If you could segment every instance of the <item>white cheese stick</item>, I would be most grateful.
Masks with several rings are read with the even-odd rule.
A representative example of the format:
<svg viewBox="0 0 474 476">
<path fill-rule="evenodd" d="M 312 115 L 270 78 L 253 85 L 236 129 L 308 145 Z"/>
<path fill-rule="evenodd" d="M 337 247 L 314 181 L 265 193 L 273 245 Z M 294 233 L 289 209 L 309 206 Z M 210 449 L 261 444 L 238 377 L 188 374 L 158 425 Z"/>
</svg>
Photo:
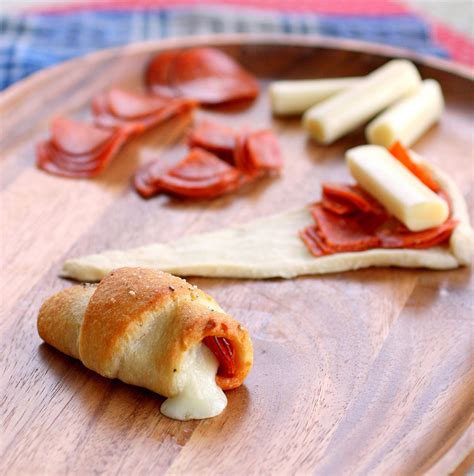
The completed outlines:
<svg viewBox="0 0 474 476">
<path fill-rule="evenodd" d="M 441 225 L 448 217 L 449 213 L 448 204 L 426 186 L 383 147 L 374 145 L 366 145 L 350 149 L 345 153 L 348 166 L 352 175 L 363 188 L 380 202 L 393 215 L 397 218 L 411 231 L 420 231 Z"/>
<path fill-rule="evenodd" d="M 438 82 L 432 79 L 424 80 L 420 87 L 411 95 L 401 100 L 384 112 L 368 125 L 366 129 L 366 138 L 369 143 L 390 147 L 395 141 L 399 140 L 406 146 L 410 146 L 431 126 L 440 118 L 444 107 L 444 102 L 441 88 Z"/>
<path fill-rule="evenodd" d="M 277 81 L 272 83 L 269 88 L 272 112 L 277 115 L 295 115 L 304 113 L 310 107 L 359 82 L 360 78 L 356 77 L 352 78 L 319 79 L 309 80 L 293 80 Z"/>
<path fill-rule="evenodd" d="M 329 144 L 363 124 L 384 109 L 403 97 L 415 91 L 418 87 L 421 81 L 417 68 L 408 60 L 392 60 L 363 78 L 355 85 L 335 95 L 323 102 L 307 110 L 303 118 L 303 125 L 309 131 L 313 138 L 322 143 Z"/>
</svg>

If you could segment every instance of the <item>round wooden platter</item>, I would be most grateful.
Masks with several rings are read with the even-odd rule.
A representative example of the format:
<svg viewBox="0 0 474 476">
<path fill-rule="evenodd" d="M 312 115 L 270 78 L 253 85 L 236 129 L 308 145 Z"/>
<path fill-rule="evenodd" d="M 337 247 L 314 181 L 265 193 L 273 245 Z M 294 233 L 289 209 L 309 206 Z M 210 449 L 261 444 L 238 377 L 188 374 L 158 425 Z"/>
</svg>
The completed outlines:
<svg viewBox="0 0 474 476">
<path fill-rule="evenodd" d="M 307 138 L 298 119 L 272 119 L 267 93 L 270 79 L 363 75 L 403 52 L 358 43 L 310 38 L 234 36 L 161 41 L 108 50 L 46 70 L 8 89 L 1 97 L 1 146 L 2 304 L 1 333 L 2 403 L 1 474 L 272 474 L 446 474 L 458 467 L 465 468 L 473 437 L 470 421 L 473 383 L 473 281 L 469 267 L 447 272 L 391 269 L 373 269 L 288 280 L 251 281 L 247 280 L 188 279 L 215 297 L 222 306 L 250 329 L 255 347 L 255 365 L 244 386 L 228 393 L 229 406 L 221 416 L 205 421 L 177 422 L 160 415 L 161 397 L 145 390 L 101 377 L 40 341 L 36 331 L 36 316 L 43 299 L 71 283 L 57 277 L 63 259 L 112 248 L 130 247 L 215 229 L 300 206 L 319 198 L 321 180 L 347 180 L 343 156 L 345 149 L 365 142 L 362 129 L 327 147 L 318 146 Z M 162 196 L 146 201 L 133 192 L 129 181 L 139 164 L 158 156 L 180 155 L 189 118 L 173 120 L 126 146 L 106 173 L 96 180 L 85 181 L 56 178 L 35 169 L 34 144 L 48 133 L 48 121 L 56 114 L 88 118 L 91 97 L 113 84 L 140 91 L 143 70 L 151 55 L 164 48 L 193 46 L 198 44 L 217 45 L 261 78 L 262 94 L 249 108 L 220 108 L 199 111 L 196 118 L 211 117 L 230 125 L 270 126 L 278 133 L 286 165 L 282 178 L 266 179 L 236 194 L 213 201 L 185 202 Z M 432 128 L 416 145 L 415 149 L 451 174 L 464 193 L 472 211 L 473 160 L 473 86 L 468 74 L 462 68 L 415 57 L 422 76 L 440 81 L 448 106 L 440 124 Z"/>
</svg>

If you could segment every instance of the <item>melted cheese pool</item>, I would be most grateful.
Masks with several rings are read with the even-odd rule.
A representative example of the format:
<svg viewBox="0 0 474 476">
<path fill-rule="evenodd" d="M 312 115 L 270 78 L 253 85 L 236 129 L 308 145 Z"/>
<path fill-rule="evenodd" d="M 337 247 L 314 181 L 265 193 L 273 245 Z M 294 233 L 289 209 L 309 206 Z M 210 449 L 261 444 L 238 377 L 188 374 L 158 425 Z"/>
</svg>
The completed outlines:
<svg viewBox="0 0 474 476">
<path fill-rule="evenodd" d="M 218 360 L 214 355 L 204 344 L 200 343 L 189 350 L 185 356 L 178 377 L 180 381 L 180 392 L 176 395 L 167 399 L 161 406 L 160 410 L 162 414 L 170 418 L 180 420 L 203 419 L 213 417 L 219 415 L 225 408 L 227 404 L 227 399 L 223 391 L 216 383 L 215 379 L 219 364 Z"/>
</svg>

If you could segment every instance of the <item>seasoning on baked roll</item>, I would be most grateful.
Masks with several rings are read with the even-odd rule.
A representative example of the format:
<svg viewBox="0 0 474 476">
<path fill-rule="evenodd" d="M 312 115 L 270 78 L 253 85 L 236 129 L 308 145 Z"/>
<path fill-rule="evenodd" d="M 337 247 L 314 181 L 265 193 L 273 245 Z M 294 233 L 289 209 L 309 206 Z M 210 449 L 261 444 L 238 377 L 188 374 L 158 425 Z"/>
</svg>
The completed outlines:
<svg viewBox="0 0 474 476">
<path fill-rule="evenodd" d="M 111 272 L 97 285 L 77 285 L 59 292 L 43 303 L 38 316 L 38 332 L 43 340 L 64 353 L 81 360 L 85 366 L 108 378 L 117 378 L 127 383 L 147 388 L 169 398 L 161 405 L 161 412 L 171 418 L 182 420 L 208 418 L 220 414 L 228 403 L 224 391 L 240 386 L 251 368 L 253 360 L 253 349 L 248 331 L 222 310 L 214 299 L 182 279 L 166 273 L 144 268 L 120 268 Z"/>
</svg>

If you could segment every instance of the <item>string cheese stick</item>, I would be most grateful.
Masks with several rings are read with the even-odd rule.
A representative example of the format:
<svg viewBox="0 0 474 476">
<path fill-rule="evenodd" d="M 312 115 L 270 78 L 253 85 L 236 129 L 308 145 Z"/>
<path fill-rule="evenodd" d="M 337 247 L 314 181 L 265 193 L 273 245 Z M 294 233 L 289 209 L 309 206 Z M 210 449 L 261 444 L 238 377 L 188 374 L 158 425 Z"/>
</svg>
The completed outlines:
<svg viewBox="0 0 474 476">
<path fill-rule="evenodd" d="M 392 60 L 363 78 L 355 85 L 333 96 L 320 104 L 314 106 L 305 112 L 303 119 L 303 125 L 309 131 L 313 138 L 322 143 L 329 144 L 363 124 L 378 113 L 401 98 L 415 91 L 418 87 L 421 81 L 419 74 L 415 66 L 408 60 Z"/>
<path fill-rule="evenodd" d="M 366 136 L 369 143 L 390 147 L 397 140 L 401 141 L 405 146 L 410 146 L 431 126 L 440 118 L 444 107 L 444 102 L 441 88 L 438 82 L 432 79 L 424 80 L 420 88 L 411 95 L 395 104 L 379 116 L 366 127 Z"/>
<path fill-rule="evenodd" d="M 319 79 L 311 80 L 296 80 L 276 81 L 271 84 L 269 89 L 272 111 L 275 115 L 295 115 L 304 113 L 310 107 L 345 89 L 358 83 L 360 78 L 355 77 L 353 78 Z"/>
<path fill-rule="evenodd" d="M 346 160 L 352 175 L 362 187 L 384 205 L 387 210 L 404 224 L 410 231 L 419 231 L 438 226 L 445 222 L 449 214 L 448 204 L 427 187 L 414 175 L 388 152 L 385 148 L 375 145 L 366 145 L 349 149 L 346 153 Z"/>
</svg>

